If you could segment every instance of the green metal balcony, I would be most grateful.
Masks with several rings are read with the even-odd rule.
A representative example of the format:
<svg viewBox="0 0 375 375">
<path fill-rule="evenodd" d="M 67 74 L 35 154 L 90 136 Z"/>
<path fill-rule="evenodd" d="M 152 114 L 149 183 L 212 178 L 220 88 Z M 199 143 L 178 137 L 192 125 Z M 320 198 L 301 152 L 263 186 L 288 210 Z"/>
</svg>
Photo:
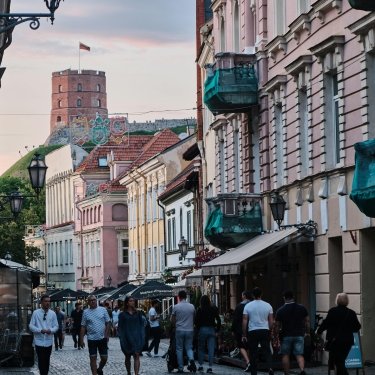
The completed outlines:
<svg viewBox="0 0 375 375">
<path fill-rule="evenodd" d="M 204 102 L 213 114 L 248 112 L 252 106 L 258 104 L 258 83 L 254 66 L 256 62 L 256 56 L 252 54 L 219 53 L 215 57 L 217 61 L 213 64 L 206 65 L 207 77 L 204 87 Z"/>
<path fill-rule="evenodd" d="M 260 194 L 242 194 L 233 193 L 229 194 L 220 194 L 215 197 L 206 199 L 207 204 L 209 205 L 210 209 L 205 229 L 205 236 L 212 245 L 223 250 L 236 247 L 258 235 L 263 231 L 262 221 L 261 198 Z"/>
</svg>

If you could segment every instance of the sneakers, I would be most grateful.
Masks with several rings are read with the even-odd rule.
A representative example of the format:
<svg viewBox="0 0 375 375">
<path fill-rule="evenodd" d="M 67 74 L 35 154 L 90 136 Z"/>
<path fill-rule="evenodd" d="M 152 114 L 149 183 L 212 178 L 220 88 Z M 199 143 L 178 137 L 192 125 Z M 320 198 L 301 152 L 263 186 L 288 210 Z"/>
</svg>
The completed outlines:
<svg viewBox="0 0 375 375">
<path fill-rule="evenodd" d="M 190 360 L 189 365 L 188 364 L 187 369 L 191 372 L 196 372 L 197 370 L 196 365 L 194 361 L 195 360 Z"/>
<path fill-rule="evenodd" d="M 199 372 L 203 372 L 203 366 L 199 366 L 197 370 Z"/>
<path fill-rule="evenodd" d="M 246 365 L 246 369 L 245 367 L 244 372 L 250 372 L 251 370 L 251 366 L 250 362 Z"/>
<path fill-rule="evenodd" d="M 212 368 L 208 368 L 207 371 L 207 373 L 213 373 Z"/>
<path fill-rule="evenodd" d="M 99 375 L 103 375 L 103 370 L 101 368 L 97 368 L 97 374 Z"/>
<path fill-rule="evenodd" d="M 184 373 L 183 369 L 178 369 L 177 373 Z"/>
<path fill-rule="evenodd" d="M 148 357 L 152 357 L 152 354 L 150 352 L 146 352 L 146 354 Z"/>
<path fill-rule="evenodd" d="M 74 343 L 74 348 L 77 348 L 78 345 L 76 344 L 78 343 Z"/>
</svg>

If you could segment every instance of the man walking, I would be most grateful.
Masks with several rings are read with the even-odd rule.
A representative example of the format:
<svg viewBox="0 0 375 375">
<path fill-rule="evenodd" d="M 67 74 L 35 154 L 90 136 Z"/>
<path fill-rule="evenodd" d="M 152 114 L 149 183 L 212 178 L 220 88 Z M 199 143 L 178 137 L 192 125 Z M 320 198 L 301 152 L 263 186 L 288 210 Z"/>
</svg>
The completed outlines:
<svg viewBox="0 0 375 375">
<path fill-rule="evenodd" d="M 97 300 L 95 296 L 89 296 L 88 300 L 89 308 L 84 310 L 82 318 L 79 345 L 84 348 L 84 335 L 87 334 L 88 347 L 90 358 L 90 364 L 92 375 L 103 375 L 103 368 L 107 362 L 108 352 L 108 342 L 110 326 L 110 318 L 106 308 L 97 305 Z M 100 358 L 99 366 L 97 368 L 97 352 L 99 352 Z"/>
<path fill-rule="evenodd" d="M 304 351 L 304 336 L 309 334 L 309 327 L 308 312 L 304 306 L 295 302 L 293 292 L 289 290 L 284 293 L 284 298 L 285 304 L 277 310 L 275 318 L 278 332 L 281 327 L 281 343 L 280 352 L 282 356 L 282 362 L 285 375 L 289 375 L 290 363 L 290 355 L 293 354 L 296 358 L 300 371 L 300 375 L 306 375 L 304 368 L 305 364 L 303 355 Z"/>
<path fill-rule="evenodd" d="M 194 306 L 186 301 L 187 296 L 186 291 L 183 290 L 178 293 L 179 304 L 175 305 L 172 312 L 171 321 L 176 330 L 175 334 L 176 340 L 176 350 L 178 365 L 178 373 L 183 373 L 184 364 L 183 357 L 183 349 L 185 349 L 189 362 L 187 369 L 192 372 L 196 372 L 197 369 L 194 360 L 193 349 L 194 324 L 195 310 Z"/>
<path fill-rule="evenodd" d="M 76 302 L 75 305 L 75 310 L 73 310 L 71 314 L 72 324 L 72 331 L 71 329 L 72 336 L 74 343 L 74 348 L 78 348 L 80 351 L 81 347 L 78 343 L 81 326 L 82 318 L 83 314 L 82 305 L 80 302 Z"/>
<path fill-rule="evenodd" d="M 55 312 L 50 309 L 50 297 L 44 294 L 41 298 L 41 307 L 33 312 L 29 326 L 30 330 L 34 335 L 34 343 L 37 356 L 40 375 L 48 375 L 53 342 L 54 333 L 58 331 L 58 324 Z"/>
<path fill-rule="evenodd" d="M 117 305 L 114 308 L 113 312 L 112 310 L 112 335 L 113 337 L 117 337 L 117 330 L 119 318 L 120 311 Z"/>
<path fill-rule="evenodd" d="M 58 328 L 57 332 L 54 333 L 54 338 L 55 350 L 57 351 L 59 348 L 62 349 L 63 343 L 63 331 L 65 323 L 65 314 L 61 311 L 61 307 L 60 306 L 56 306 L 55 311 L 58 323 Z"/>
<path fill-rule="evenodd" d="M 251 291 L 243 291 L 241 295 L 242 300 L 236 307 L 233 314 L 232 327 L 232 331 L 235 337 L 236 343 L 237 343 L 237 347 L 246 363 L 248 367 L 250 362 L 249 357 L 247 349 L 247 345 L 242 340 L 242 328 L 243 312 L 246 305 L 250 302 L 251 298 Z"/>
<path fill-rule="evenodd" d="M 260 346 L 262 354 L 265 359 L 269 375 L 275 374 L 271 367 L 272 357 L 270 347 L 270 330 L 272 329 L 273 321 L 273 310 L 270 304 L 262 300 L 262 292 L 259 287 L 255 287 L 252 292 L 254 300 L 248 303 L 244 308 L 242 326 L 242 341 L 248 344 L 250 358 L 250 362 L 244 371 L 249 372 L 253 375 L 257 375 L 257 369 L 258 347 Z"/>
<path fill-rule="evenodd" d="M 150 358 L 151 356 L 151 352 L 154 348 L 154 357 L 159 357 L 158 352 L 161 335 L 161 332 L 159 320 L 159 315 L 157 314 L 156 307 L 158 303 L 158 301 L 154 300 L 151 303 L 151 307 L 149 310 L 148 315 L 150 327 L 150 335 L 152 338 L 151 344 L 149 345 L 148 350 L 146 353 Z"/>
</svg>

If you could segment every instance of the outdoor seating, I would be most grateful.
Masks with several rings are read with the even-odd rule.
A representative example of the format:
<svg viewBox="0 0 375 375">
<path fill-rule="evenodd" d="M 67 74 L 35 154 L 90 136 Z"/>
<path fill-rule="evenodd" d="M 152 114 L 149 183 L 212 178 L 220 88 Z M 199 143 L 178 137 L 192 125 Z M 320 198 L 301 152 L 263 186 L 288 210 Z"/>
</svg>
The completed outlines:
<svg viewBox="0 0 375 375">
<path fill-rule="evenodd" d="M 10 332 L 8 328 L 1 333 L 0 340 L 0 366 L 7 362 L 11 360 L 15 363 L 20 367 L 23 365 L 23 361 L 21 351 L 21 344 L 22 334 L 17 332 Z"/>
</svg>

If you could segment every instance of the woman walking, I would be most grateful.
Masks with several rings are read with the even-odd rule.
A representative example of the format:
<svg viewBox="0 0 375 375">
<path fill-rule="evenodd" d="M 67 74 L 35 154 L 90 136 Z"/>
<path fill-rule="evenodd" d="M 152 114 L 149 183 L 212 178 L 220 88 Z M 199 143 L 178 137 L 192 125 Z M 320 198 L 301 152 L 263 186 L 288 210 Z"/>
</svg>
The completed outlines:
<svg viewBox="0 0 375 375">
<path fill-rule="evenodd" d="M 135 305 L 135 299 L 130 296 L 125 298 L 124 305 L 124 311 L 120 313 L 118 323 L 118 334 L 120 341 L 121 349 L 125 356 L 125 365 L 127 373 L 129 375 L 131 374 L 131 356 L 134 356 L 134 375 L 139 375 L 140 365 L 140 355 L 145 342 L 145 321 L 141 313 L 136 310 Z"/>
<path fill-rule="evenodd" d="M 216 331 L 219 331 L 221 327 L 221 321 L 219 315 L 218 309 L 216 306 L 212 305 L 210 300 L 207 295 L 202 295 L 200 302 L 200 306 L 197 310 L 195 323 L 198 330 L 198 358 L 199 366 L 198 371 L 203 371 L 203 363 L 205 351 L 206 342 L 207 342 L 209 366 L 206 373 L 212 373 L 212 369 L 215 346 L 216 338 Z"/>
<path fill-rule="evenodd" d="M 329 362 L 335 365 L 336 371 L 336 375 L 348 375 L 345 365 L 345 361 L 354 342 L 353 332 L 358 332 L 361 327 L 355 312 L 347 307 L 349 303 L 349 299 L 347 293 L 338 293 L 336 299 L 336 306 L 329 310 L 327 316 L 323 321 L 320 327 L 318 328 L 317 333 L 320 334 L 324 331 L 327 330 L 326 340 L 328 341 L 329 353 Z"/>
</svg>

